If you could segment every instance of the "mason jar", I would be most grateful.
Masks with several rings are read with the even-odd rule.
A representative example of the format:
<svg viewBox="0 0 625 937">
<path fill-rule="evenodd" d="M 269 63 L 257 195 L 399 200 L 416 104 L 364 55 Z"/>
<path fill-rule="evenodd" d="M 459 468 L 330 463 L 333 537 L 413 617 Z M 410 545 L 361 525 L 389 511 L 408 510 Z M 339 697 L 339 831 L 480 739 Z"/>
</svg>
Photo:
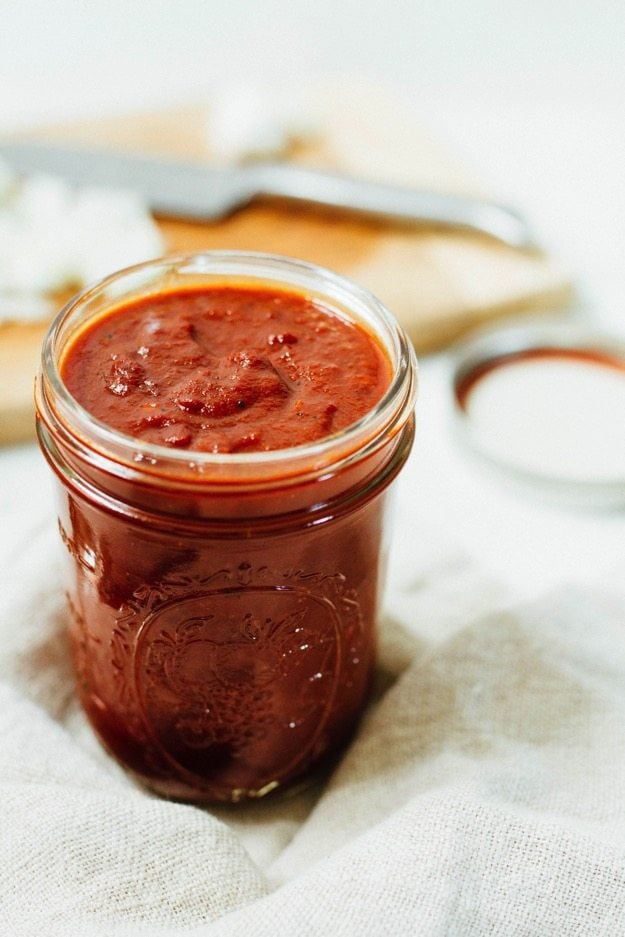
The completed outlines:
<svg viewBox="0 0 625 937">
<path fill-rule="evenodd" d="M 288 258 L 253 253 L 209 252 L 153 261 L 116 273 L 71 300 L 55 319 L 45 340 L 36 390 L 38 441 L 57 479 L 59 533 L 66 550 L 68 620 L 78 695 L 89 721 L 106 749 L 142 783 L 164 796 L 194 802 L 239 802 L 290 785 L 337 755 L 355 729 L 369 693 L 376 659 L 376 628 L 387 543 L 387 492 L 408 456 L 413 440 L 417 366 L 409 340 L 382 304 L 362 287 L 325 269 Z M 391 382 L 377 405 L 349 427 L 314 442 L 271 451 L 227 453 L 182 450 L 145 443 L 99 422 L 76 401 L 62 381 L 60 362 L 78 332 L 109 308 L 178 287 L 207 287 L 216 282 L 285 289 L 311 297 L 333 313 L 361 325 L 379 341 L 391 364 Z"/>
</svg>

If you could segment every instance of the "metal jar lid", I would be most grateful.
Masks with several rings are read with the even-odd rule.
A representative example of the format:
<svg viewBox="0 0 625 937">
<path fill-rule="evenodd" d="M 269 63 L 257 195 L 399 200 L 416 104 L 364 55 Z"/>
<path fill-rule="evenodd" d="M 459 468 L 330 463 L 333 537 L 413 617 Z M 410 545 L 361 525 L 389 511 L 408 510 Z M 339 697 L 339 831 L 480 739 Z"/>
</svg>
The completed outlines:
<svg viewBox="0 0 625 937">
<path fill-rule="evenodd" d="M 582 325 L 557 323 L 521 324 L 480 333 L 457 348 L 453 363 L 452 387 L 455 424 L 461 439 L 490 466 L 539 492 L 569 503 L 593 507 L 625 506 L 625 338 L 612 335 Z"/>
</svg>

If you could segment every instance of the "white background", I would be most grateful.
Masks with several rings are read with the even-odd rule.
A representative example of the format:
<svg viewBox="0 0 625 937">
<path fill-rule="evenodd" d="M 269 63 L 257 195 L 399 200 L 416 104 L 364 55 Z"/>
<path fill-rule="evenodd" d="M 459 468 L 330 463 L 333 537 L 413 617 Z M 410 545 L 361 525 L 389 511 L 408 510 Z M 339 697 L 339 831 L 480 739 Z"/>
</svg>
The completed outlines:
<svg viewBox="0 0 625 937">
<path fill-rule="evenodd" d="M 21 0 L 1 5 L 0 52 L 0 130 L 68 116 L 98 114 L 207 97 L 215 84 L 229 81 L 312 82 L 345 76 L 393 86 L 412 100 L 417 118 L 473 171 L 492 192 L 518 204 L 528 214 L 547 245 L 567 263 L 587 295 L 589 315 L 625 333 L 625 5 L 619 0 L 426 0 L 362 0 L 358 2 L 282 0 L 217 3 L 206 0 Z M 445 356 L 423 362 L 418 445 L 399 492 L 400 504 L 444 537 L 476 555 L 481 563 L 519 592 L 538 590 L 559 579 L 614 581 L 625 547 L 625 512 L 597 514 L 544 506 L 491 480 L 463 455 L 450 433 L 446 401 L 448 362 Z M 50 508 L 44 470 L 34 448 L 17 448 L 0 454 L 2 546 L 8 553 L 11 538 L 26 536 L 37 512 L 46 523 Z M 399 521 L 396 553 L 405 561 L 413 531 Z"/>
<path fill-rule="evenodd" d="M 623 79 L 623 5 L 616 0 L 464 0 L 359 0 L 355 2 L 284 0 L 212 2 L 208 0 L 57 0 L 4 0 L 0 55 L 3 70 L 2 111 L 20 116 L 25 103 L 31 113 L 41 106 L 58 108 L 57 91 L 63 92 L 63 104 L 71 108 L 111 102 L 162 100 L 162 94 L 185 95 L 191 90 L 199 92 L 222 78 L 289 80 L 358 72 L 374 79 L 400 82 L 417 93 L 471 91 L 477 94 L 497 92 L 560 99 L 570 96 L 620 97 L 614 79 Z"/>
</svg>

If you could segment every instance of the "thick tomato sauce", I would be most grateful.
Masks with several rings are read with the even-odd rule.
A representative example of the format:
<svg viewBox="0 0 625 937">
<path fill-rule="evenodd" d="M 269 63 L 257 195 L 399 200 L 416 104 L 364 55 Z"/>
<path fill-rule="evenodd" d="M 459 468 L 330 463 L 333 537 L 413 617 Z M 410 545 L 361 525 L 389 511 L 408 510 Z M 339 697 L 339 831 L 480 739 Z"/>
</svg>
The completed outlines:
<svg viewBox="0 0 625 937">
<path fill-rule="evenodd" d="M 376 615 L 384 553 L 382 536 L 386 487 L 404 462 L 412 440 L 412 422 L 399 439 L 391 434 L 381 449 L 346 468 L 291 484 L 279 478 L 231 493 L 208 476 L 186 488 L 188 476 L 169 478 L 164 469 L 148 482 L 106 470 L 62 446 L 72 470 L 64 474 L 59 526 L 72 563 L 70 577 L 71 640 L 80 699 L 93 726 L 106 748 L 141 780 L 163 795 L 194 801 L 232 801 L 258 797 L 294 781 L 335 755 L 354 729 L 371 685 L 376 649 Z M 165 291 L 121 304 L 92 320 L 72 338 L 60 361 L 61 376 L 72 395 L 95 418 L 138 440 L 188 451 L 235 453 L 281 450 L 338 433 L 374 407 L 389 387 L 392 366 L 377 339 L 365 329 L 298 292 L 235 284 Z"/>
<path fill-rule="evenodd" d="M 152 444 L 199 451 L 230 453 L 279 449 L 308 443 L 336 433 L 362 417 L 380 400 L 390 381 L 390 364 L 380 345 L 364 328 L 339 316 L 310 298 L 283 290 L 230 285 L 178 290 L 145 297 L 116 308 L 93 322 L 74 339 L 64 357 L 60 373 L 70 392 L 91 415 L 125 434 Z"/>
</svg>

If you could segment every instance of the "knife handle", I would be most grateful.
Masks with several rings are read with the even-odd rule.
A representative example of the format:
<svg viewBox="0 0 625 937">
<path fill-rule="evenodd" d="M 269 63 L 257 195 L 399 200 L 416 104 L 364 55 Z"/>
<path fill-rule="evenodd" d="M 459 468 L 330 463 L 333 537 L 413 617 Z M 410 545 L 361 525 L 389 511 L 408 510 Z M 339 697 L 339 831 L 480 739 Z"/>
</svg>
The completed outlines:
<svg viewBox="0 0 625 937">
<path fill-rule="evenodd" d="M 309 170 L 294 165 L 268 163 L 247 166 L 248 181 L 257 197 L 279 198 L 397 221 L 437 225 L 480 232 L 516 248 L 531 248 L 535 245 L 524 219 L 512 209 L 494 202 L 468 197 L 361 180 L 345 176 Z"/>
</svg>

